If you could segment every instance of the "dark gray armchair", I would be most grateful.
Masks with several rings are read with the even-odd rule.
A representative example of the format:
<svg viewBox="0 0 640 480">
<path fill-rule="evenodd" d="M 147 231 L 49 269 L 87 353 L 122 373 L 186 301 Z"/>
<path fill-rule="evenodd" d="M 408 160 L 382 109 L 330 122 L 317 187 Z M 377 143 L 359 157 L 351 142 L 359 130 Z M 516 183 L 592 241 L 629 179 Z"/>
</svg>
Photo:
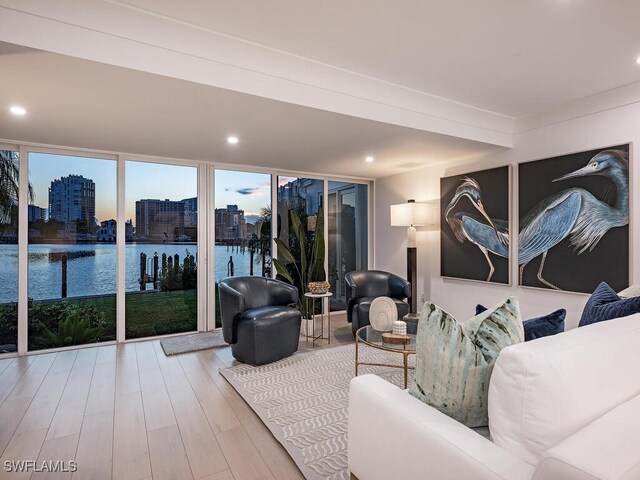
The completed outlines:
<svg viewBox="0 0 640 480">
<path fill-rule="evenodd" d="M 370 324 L 369 312 L 372 301 L 378 297 L 385 296 L 390 298 L 395 302 L 398 312 L 398 318 L 402 318 L 410 312 L 410 306 L 408 302 L 411 295 L 411 284 L 398 276 L 387 272 L 374 270 L 354 271 L 345 274 L 347 307 L 347 319 L 352 325 L 353 334 L 360 328 Z"/>
<path fill-rule="evenodd" d="M 301 323 L 301 314 L 293 305 L 297 303 L 299 298 L 297 288 L 289 284 L 274 279 L 255 276 L 227 277 L 219 282 L 220 311 L 224 340 L 232 346 L 232 354 L 238 361 L 255 365 L 261 365 L 273 362 L 292 355 L 298 348 Z"/>
</svg>

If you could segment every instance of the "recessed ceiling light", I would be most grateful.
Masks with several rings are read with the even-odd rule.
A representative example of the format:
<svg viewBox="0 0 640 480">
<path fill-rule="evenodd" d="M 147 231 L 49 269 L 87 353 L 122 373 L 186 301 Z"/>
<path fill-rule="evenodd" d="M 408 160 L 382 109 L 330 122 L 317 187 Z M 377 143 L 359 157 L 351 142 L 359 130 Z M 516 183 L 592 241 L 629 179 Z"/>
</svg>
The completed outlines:
<svg viewBox="0 0 640 480">
<path fill-rule="evenodd" d="M 366 156 L 365 158 L 365 162 L 370 163 L 372 163 L 374 161 L 374 157 L 372 156 Z"/>
<path fill-rule="evenodd" d="M 238 137 L 233 135 L 227 137 L 227 142 L 234 145 L 238 143 L 239 141 Z"/>
<path fill-rule="evenodd" d="M 640 64 L 640 57 L 638 57 L 635 62 L 636 64 Z"/>
<path fill-rule="evenodd" d="M 12 114 L 22 116 L 26 114 L 26 109 L 20 106 L 15 105 L 10 107 L 10 111 Z"/>
</svg>

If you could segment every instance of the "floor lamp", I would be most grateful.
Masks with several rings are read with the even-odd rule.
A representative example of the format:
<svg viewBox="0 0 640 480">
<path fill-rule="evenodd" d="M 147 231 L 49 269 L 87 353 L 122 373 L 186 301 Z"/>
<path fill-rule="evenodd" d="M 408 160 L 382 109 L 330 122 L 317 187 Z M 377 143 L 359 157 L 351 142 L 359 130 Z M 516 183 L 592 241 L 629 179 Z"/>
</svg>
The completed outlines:
<svg viewBox="0 0 640 480">
<path fill-rule="evenodd" d="M 403 204 L 391 205 L 390 210 L 391 226 L 402 226 L 407 227 L 407 279 L 411 284 L 411 297 L 410 302 L 411 314 L 417 314 L 417 253 L 416 226 L 435 225 L 436 221 L 436 209 L 435 205 L 427 203 L 417 203 L 412 199 Z"/>
</svg>

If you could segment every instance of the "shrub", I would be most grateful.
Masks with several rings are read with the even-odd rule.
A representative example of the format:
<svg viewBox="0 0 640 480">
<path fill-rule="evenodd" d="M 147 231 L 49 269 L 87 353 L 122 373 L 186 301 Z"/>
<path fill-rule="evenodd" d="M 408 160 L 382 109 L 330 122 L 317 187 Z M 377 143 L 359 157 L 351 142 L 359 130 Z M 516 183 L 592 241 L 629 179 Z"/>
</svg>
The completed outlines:
<svg viewBox="0 0 640 480">
<path fill-rule="evenodd" d="M 60 321 L 55 331 L 49 330 L 44 323 L 40 322 L 41 335 L 47 340 L 49 348 L 59 347 L 99 342 L 104 340 L 105 328 L 103 320 L 99 318 L 102 314 L 96 311 L 94 307 L 90 306 L 76 308 L 70 316 Z"/>
</svg>

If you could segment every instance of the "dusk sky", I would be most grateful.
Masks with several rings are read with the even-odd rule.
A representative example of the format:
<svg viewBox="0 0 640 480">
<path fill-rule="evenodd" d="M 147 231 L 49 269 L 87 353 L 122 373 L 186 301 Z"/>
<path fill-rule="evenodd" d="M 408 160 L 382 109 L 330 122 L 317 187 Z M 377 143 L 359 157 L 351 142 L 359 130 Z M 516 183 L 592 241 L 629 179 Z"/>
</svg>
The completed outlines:
<svg viewBox="0 0 640 480">
<path fill-rule="evenodd" d="M 34 204 L 48 209 L 48 190 L 52 180 L 72 174 L 81 175 L 94 181 L 96 186 L 96 216 L 100 221 L 116 217 L 116 161 L 108 160 L 37 153 L 31 153 L 29 157 L 30 180 L 35 192 Z M 126 161 L 125 187 L 126 218 L 135 220 L 135 201 L 144 198 L 179 200 L 197 196 L 197 171 L 195 167 L 168 165 L 142 162 Z M 236 204 L 245 211 L 245 215 L 259 215 L 261 208 L 271 204 L 270 186 L 271 176 L 267 174 L 222 170 L 216 170 L 215 195 L 216 207 L 223 208 L 230 204 Z"/>
</svg>

